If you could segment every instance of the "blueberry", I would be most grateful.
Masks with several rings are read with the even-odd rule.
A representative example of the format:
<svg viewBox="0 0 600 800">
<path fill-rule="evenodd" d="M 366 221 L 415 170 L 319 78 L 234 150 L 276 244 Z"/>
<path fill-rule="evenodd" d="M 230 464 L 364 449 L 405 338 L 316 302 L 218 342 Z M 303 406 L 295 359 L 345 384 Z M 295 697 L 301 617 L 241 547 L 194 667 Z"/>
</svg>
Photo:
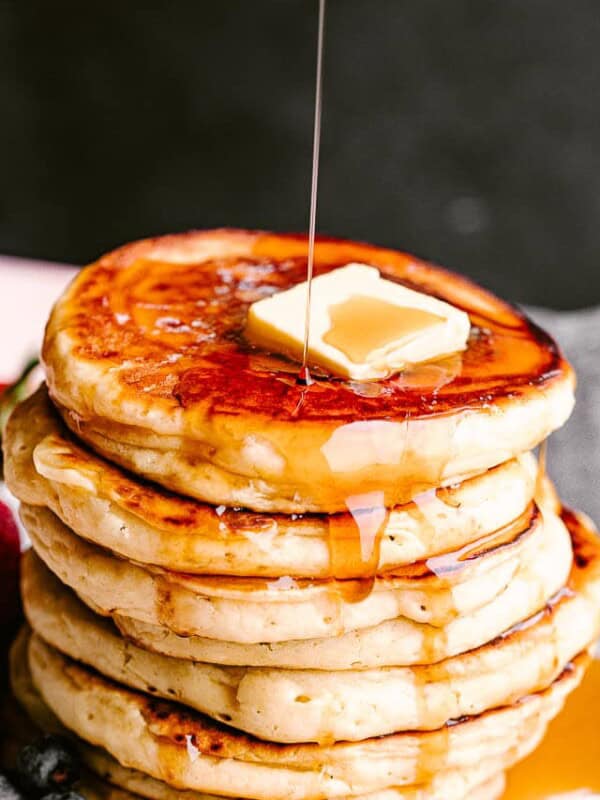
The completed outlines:
<svg viewBox="0 0 600 800">
<path fill-rule="evenodd" d="M 53 735 L 46 735 L 21 749 L 17 759 L 17 770 L 26 788 L 43 792 L 62 791 L 68 790 L 79 777 L 79 769 L 76 757 L 69 742 L 62 737 Z"/>
<path fill-rule="evenodd" d="M 5 775 L 0 774 L 0 800 L 24 800 L 23 795 L 13 786 Z"/>
<path fill-rule="evenodd" d="M 73 791 L 69 791 L 67 792 L 55 792 L 48 794 L 44 795 L 40 800 L 85 800 L 85 798 L 77 792 Z"/>
</svg>

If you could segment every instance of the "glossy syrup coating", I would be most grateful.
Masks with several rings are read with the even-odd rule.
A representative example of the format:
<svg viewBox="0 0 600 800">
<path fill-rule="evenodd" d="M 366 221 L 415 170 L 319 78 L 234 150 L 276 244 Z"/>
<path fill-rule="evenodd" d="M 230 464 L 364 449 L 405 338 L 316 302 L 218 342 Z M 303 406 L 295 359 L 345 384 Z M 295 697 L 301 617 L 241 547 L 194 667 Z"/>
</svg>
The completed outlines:
<svg viewBox="0 0 600 800">
<path fill-rule="evenodd" d="M 144 251 L 122 249 L 91 266 L 79 277 L 76 294 L 69 299 L 63 320 L 77 343 L 76 355 L 89 361 L 128 366 L 118 371 L 123 389 L 191 409 L 199 405 L 213 412 L 237 415 L 247 411 L 279 419 L 330 419 L 338 421 L 427 415 L 487 404 L 498 398 L 526 392 L 530 387 L 547 384 L 568 369 L 554 341 L 519 312 L 463 278 L 404 254 L 351 242 L 319 239 L 315 252 L 315 276 L 355 261 L 376 265 L 385 278 L 442 299 L 470 313 L 472 328 L 467 351 L 442 361 L 416 367 L 375 383 L 361 383 L 325 376 L 312 368 L 314 382 L 309 391 L 295 381 L 299 365 L 281 356 L 260 351 L 244 339 L 243 333 L 249 304 L 306 280 L 305 237 L 248 234 L 248 254 L 179 263 L 144 257 Z"/>
</svg>

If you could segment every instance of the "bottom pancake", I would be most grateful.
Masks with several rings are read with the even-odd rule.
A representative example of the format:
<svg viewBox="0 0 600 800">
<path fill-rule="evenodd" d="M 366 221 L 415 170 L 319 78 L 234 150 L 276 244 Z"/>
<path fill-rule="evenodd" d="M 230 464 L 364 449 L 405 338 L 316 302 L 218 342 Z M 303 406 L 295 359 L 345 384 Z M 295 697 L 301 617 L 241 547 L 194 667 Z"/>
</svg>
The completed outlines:
<svg viewBox="0 0 600 800">
<path fill-rule="evenodd" d="M 323 747 L 315 745 L 279 745 L 267 743 L 218 724 L 175 703 L 163 702 L 123 687 L 70 660 L 33 635 L 27 651 L 34 686 L 65 727 L 90 743 L 105 749 L 124 766 L 138 770 L 177 789 L 261 800 L 304 800 L 322 798 L 367 797 L 371 800 L 398 800 L 405 798 L 445 800 L 468 798 L 472 789 L 515 763 L 537 745 L 549 720 L 560 710 L 567 694 L 579 683 L 588 656 L 581 655 L 571 663 L 549 690 L 530 696 L 512 706 L 454 722 L 437 731 L 422 733 L 409 732 L 355 743 L 340 743 Z"/>
<path fill-rule="evenodd" d="M 148 800 L 216 800 L 221 800 L 223 796 L 214 795 L 175 789 L 162 781 L 158 781 L 138 771 L 122 767 L 103 751 L 87 747 L 88 755 L 87 760 L 91 774 L 87 781 L 85 792 L 86 800 L 131 800 L 142 797 Z M 424 784 L 416 787 L 394 788 L 358 796 L 352 796 L 352 800 L 495 800 L 502 797 L 505 786 L 504 772 L 500 772 L 476 785 L 474 781 L 479 773 L 485 773 L 485 766 L 469 774 L 438 780 L 433 784 Z M 94 771 L 103 776 L 103 780 L 94 779 Z"/>
<path fill-rule="evenodd" d="M 88 800 L 182 800 L 220 800 L 223 796 L 194 791 L 177 789 L 140 771 L 123 766 L 103 749 L 89 744 L 78 737 L 73 737 L 85 769 L 77 790 Z M 505 780 L 503 771 L 491 772 L 501 764 L 505 766 L 506 760 L 493 759 L 487 763 L 462 771 L 459 776 L 454 770 L 436 779 L 416 786 L 396 787 L 373 792 L 366 795 L 352 795 L 353 800 L 444 800 L 494 800 L 501 797 L 504 790 Z M 11 681 L 15 696 L 35 726 L 43 731 L 64 734 L 72 736 L 46 704 L 33 684 L 27 658 L 29 634 L 24 628 L 13 647 L 11 654 Z M 533 735 L 519 748 L 519 755 L 532 748 L 543 732 L 545 726 L 536 725 Z M 19 728 L 27 727 L 19 721 Z"/>
<path fill-rule="evenodd" d="M 166 784 L 147 777 L 140 773 L 120 767 L 114 760 L 112 762 L 116 767 L 104 781 L 90 775 L 85 782 L 83 793 L 87 800 L 139 800 L 143 798 L 150 800 L 200 800 L 223 800 L 215 795 L 208 795 L 191 792 L 183 792 L 173 789 Z M 426 786 L 413 789 L 403 790 L 388 790 L 384 793 L 370 794 L 367 800 L 456 800 L 456 796 L 448 794 L 444 788 L 441 794 L 432 794 Z M 499 800 L 503 797 L 506 781 L 504 773 L 499 773 L 483 783 L 468 789 L 468 795 L 463 795 L 461 800 Z M 121 786 L 130 786 L 131 790 L 119 788 Z M 114 781 L 114 785 L 108 782 L 108 780 Z"/>
</svg>

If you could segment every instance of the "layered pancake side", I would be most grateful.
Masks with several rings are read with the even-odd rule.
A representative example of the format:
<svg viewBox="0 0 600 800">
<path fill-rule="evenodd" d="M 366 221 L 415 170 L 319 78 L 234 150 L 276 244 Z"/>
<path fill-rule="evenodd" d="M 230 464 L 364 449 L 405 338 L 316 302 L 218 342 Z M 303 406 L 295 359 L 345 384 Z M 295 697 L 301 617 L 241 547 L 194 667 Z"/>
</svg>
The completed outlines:
<svg viewBox="0 0 600 800">
<path fill-rule="evenodd" d="M 364 572 L 382 574 L 411 563 L 460 548 L 520 518 L 533 498 L 538 466 L 528 453 L 458 485 L 421 493 L 411 503 L 389 509 L 378 532 L 377 563 L 357 556 L 358 525 L 350 513 L 297 515 L 269 514 L 213 506 L 180 496 L 119 469 L 80 444 L 62 425 L 43 387 L 13 413 L 4 437 L 7 456 L 5 476 L 11 491 L 26 504 L 49 507 L 75 533 L 132 560 L 180 572 L 228 575 L 319 578 L 335 577 L 344 579 L 363 576 Z"/>
<path fill-rule="evenodd" d="M 515 705 L 458 721 L 433 732 L 403 733 L 356 743 L 341 743 L 329 746 L 307 745 L 273 745 L 223 727 L 175 704 L 158 701 L 115 684 L 60 654 L 34 636 L 28 647 L 29 664 L 36 689 L 63 725 L 85 739 L 105 748 L 125 766 L 132 767 L 177 788 L 268 800 L 369 796 L 370 792 L 443 780 L 456 769 L 458 774 L 492 762 L 489 777 L 523 756 L 537 744 L 546 724 L 558 711 L 567 695 L 579 682 L 587 656 L 578 656 L 548 690 L 530 696 Z M 459 797 L 465 797 L 465 785 L 461 783 Z"/>
<path fill-rule="evenodd" d="M 44 358 L 51 396 L 76 434 L 111 459 L 170 488 L 216 504 L 282 512 L 347 511 L 347 498 L 374 491 L 383 492 L 382 504 L 387 507 L 410 500 L 415 494 L 487 469 L 533 447 L 565 421 L 572 407 L 573 375 L 553 341 L 518 312 L 465 279 L 400 253 L 344 241 L 322 240 L 315 247 L 315 270 L 318 275 L 355 260 L 377 266 L 385 277 L 447 301 L 469 313 L 472 329 L 466 352 L 442 361 L 418 366 L 383 381 L 361 384 L 320 375 L 311 387 L 296 385 L 297 364 L 255 348 L 242 338 L 249 304 L 305 279 L 305 238 L 236 231 L 209 231 L 140 242 L 117 250 L 81 272 L 55 308 L 46 331 Z"/>
<path fill-rule="evenodd" d="M 148 568 L 119 558 L 75 536 L 58 518 L 46 509 L 22 505 L 21 518 L 37 552 L 47 566 L 78 593 L 94 609 L 105 615 L 117 614 L 155 625 L 164 625 L 181 636 L 193 635 L 248 644 L 335 636 L 402 616 L 416 622 L 440 626 L 482 608 L 502 593 L 508 583 L 525 591 L 531 586 L 539 593 L 538 575 L 546 586 L 549 578 L 554 590 L 564 584 L 571 564 L 571 541 L 560 518 L 548 514 L 543 520 L 535 508 L 507 529 L 496 533 L 467 552 L 449 553 L 397 570 L 396 574 L 372 580 L 365 589 L 361 581 L 308 581 L 289 579 L 215 578 L 174 573 L 156 568 Z M 547 563 L 553 564 L 546 574 Z"/>
<path fill-rule="evenodd" d="M 218 666 L 155 655 L 126 642 L 111 623 L 95 615 L 47 570 L 37 556 L 28 553 L 22 568 L 22 592 L 26 615 L 33 630 L 48 643 L 70 657 L 125 685 L 170 700 L 175 700 L 244 731 L 270 741 L 286 742 L 359 740 L 403 730 L 437 729 L 452 719 L 469 716 L 512 703 L 551 684 L 569 661 L 593 642 L 600 632 L 600 547 L 594 534 L 573 525 L 574 548 L 578 556 L 567 585 L 536 614 L 482 647 L 434 665 L 367 670 L 330 671 Z"/>
<path fill-rule="evenodd" d="M 532 450 L 567 419 L 573 405 L 574 376 L 555 343 L 521 313 L 468 280 L 403 253 L 341 240 L 316 241 L 312 317 L 305 367 L 272 349 L 300 357 L 307 237 L 236 230 L 212 230 L 151 239 L 123 246 L 81 271 L 52 311 L 42 350 L 47 382 L 13 413 L 3 437 L 6 482 L 21 502 L 20 516 L 33 547 L 22 559 L 21 586 L 26 624 L 11 652 L 12 691 L 36 727 L 69 737 L 86 767 L 81 789 L 92 800 L 180 800 L 492 800 L 501 796 L 505 771 L 535 748 L 588 664 L 600 627 L 600 543 L 587 518 L 564 509 L 546 473 L 545 444 L 535 458 Z"/>
<path fill-rule="evenodd" d="M 144 797 L 150 800 L 181 800 L 183 793 L 162 781 L 152 778 L 146 773 L 123 766 L 105 750 L 89 744 L 68 731 L 46 704 L 33 684 L 28 662 L 29 631 L 23 629 L 10 652 L 11 683 L 21 710 L 12 704 L 3 717 L 24 736 L 20 743 L 26 743 L 36 730 L 71 736 L 86 767 L 86 771 L 78 787 L 88 800 L 135 800 Z M 499 751 L 493 750 L 484 768 L 461 768 L 462 783 L 456 780 L 456 768 L 449 771 L 455 778 L 438 780 L 432 785 L 405 786 L 368 794 L 368 800 L 453 800 L 461 798 L 468 792 L 469 800 L 490 800 L 500 795 L 504 785 L 504 775 L 500 772 L 476 788 L 477 775 L 491 773 L 493 764 L 506 764 Z M 539 738 L 543 723 L 541 719 L 532 724 L 526 738 L 512 750 L 524 749 L 525 741 L 530 749 L 532 738 Z M 221 796 L 185 790 L 185 797 L 191 800 L 218 800 Z M 6 768 L 14 767 L 15 754 L 4 752 L 2 766 Z"/>
</svg>

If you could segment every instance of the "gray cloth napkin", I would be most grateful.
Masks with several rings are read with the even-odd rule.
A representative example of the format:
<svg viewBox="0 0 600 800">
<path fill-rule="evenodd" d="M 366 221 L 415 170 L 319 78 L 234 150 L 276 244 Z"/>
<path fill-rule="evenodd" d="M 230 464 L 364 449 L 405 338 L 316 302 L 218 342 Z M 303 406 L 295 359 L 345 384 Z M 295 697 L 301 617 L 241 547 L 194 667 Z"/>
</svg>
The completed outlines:
<svg viewBox="0 0 600 800">
<path fill-rule="evenodd" d="M 589 309 L 570 312 L 533 308 L 526 309 L 535 321 L 556 339 L 575 368 L 578 377 L 577 402 L 573 415 L 565 427 L 551 437 L 548 454 L 548 472 L 555 482 L 566 504 L 588 513 L 599 527 L 600 525 L 600 308 Z"/>
</svg>

